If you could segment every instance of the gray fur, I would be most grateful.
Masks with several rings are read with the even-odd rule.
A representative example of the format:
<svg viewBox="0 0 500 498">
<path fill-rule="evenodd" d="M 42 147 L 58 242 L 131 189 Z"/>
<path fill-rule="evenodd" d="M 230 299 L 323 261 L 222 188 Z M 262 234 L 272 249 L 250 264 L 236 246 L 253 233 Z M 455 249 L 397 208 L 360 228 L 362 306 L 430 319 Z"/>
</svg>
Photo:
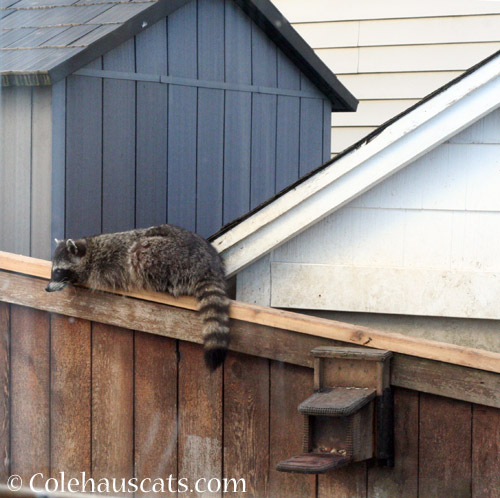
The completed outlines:
<svg viewBox="0 0 500 498">
<path fill-rule="evenodd" d="M 106 234 L 77 239 L 59 240 L 53 256 L 51 280 L 45 290 L 50 291 L 62 290 L 68 283 L 78 283 L 94 288 L 107 288 L 129 290 L 143 289 L 169 293 L 174 296 L 186 295 L 196 297 L 199 301 L 199 310 L 204 323 L 203 333 L 205 350 L 205 361 L 212 371 L 223 362 L 229 343 L 229 319 L 228 314 L 229 300 L 226 293 L 223 263 L 218 253 L 206 240 L 187 230 L 170 225 L 161 225 L 154 227 L 111 234 Z"/>
</svg>

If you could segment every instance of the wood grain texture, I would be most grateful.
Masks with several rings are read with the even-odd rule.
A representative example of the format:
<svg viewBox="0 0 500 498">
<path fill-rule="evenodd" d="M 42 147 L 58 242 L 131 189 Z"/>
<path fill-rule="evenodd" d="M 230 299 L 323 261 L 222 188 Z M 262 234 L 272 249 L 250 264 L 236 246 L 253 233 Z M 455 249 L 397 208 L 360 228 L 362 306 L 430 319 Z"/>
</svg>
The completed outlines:
<svg viewBox="0 0 500 498">
<path fill-rule="evenodd" d="M 5 483 L 10 474 L 10 388 L 10 312 L 9 305 L 5 303 L 0 303 L 0 482 Z"/>
<path fill-rule="evenodd" d="M 55 296 L 44 291 L 46 281 L 0 272 L 0 300 L 7 302 L 90 320 L 94 319 L 107 324 L 134 329 L 202 344 L 201 321 L 196 312 L 175 306 L 163 305 L 143 299 L 125 299 L 112 294 L 80 288 L 69 288 Z M 367 335 L 361 332 L 367 329 L 322 319 L 236 302 L 232 302 L 231 315 L 243 318 L 233 320 L 231 326 L 232 339 L 231 350 L 304 366 L 312 367 L 311 351 L 315 346 L 342 345 L 342 341 L 332 340 L 327 337 L 351 338 L 352 343 L 362 344 L 377 331 L 372 331 Z M 430 346 L 438 357 L 453 354 L 447 361 L 457 361 L 457 353 L 475 364 L 475 369 L 401 354 L 394 354 L 391 383 L 396 386 L 433 393 L 495 407 L 500 407 L 499 377 L 496 373 L 484 371 L 486 367 L 498 365 L 498 354 L 467 348 L 458 348 L 438 342 L 411 338 L 397 334 L 383 333 L 384 341 L 392 339 L 397 342 L 383 342 L 381 349 L 395 350 L 403 339 L 406 345 L 405 350 L 415 349 L 412 354 L 428 354 Z M 176 300 L 166 295 L 137 293 L 137 295 L 160 302 L 196 307 L 196 303 L 186 298 Z M 265 323 L 278 325 L 289 329 L 271 327 Z M 355 331 L 352 336 L 343 333 L 348 330 Z M 327 332 L 324 337 L 317 335 L 322 331 Z M 292 332 L 294 328 L 306 333 Z"/>
<path fill-rule="evenodd" d="M 179 436 L 178 443 L 178 475 L 192 484 L 198 479 L 204 478 L 208 480 L 222 477 L 222 423 L 223 419 L 222 404 L 222 368 L 210 374 L 203 362 L 203 349 L 199 345 L 182 342 L 179 346 L 180 359 L 179 366 L 178 389 L 179 402 L 178 409 Z M 221 493 L 207 493 L 189 493 L 193 496 L 221 496 Z"/>
<path fill-rule="evenodd" d="M 418 450 L 419 442 L 418 438 L 419 432 L 419 396 L 417 392 L 398 388 L 394 388 L 394 437 L 395 447 L 394 468 L 371 466 L 368 470 L 368 498 L 374 498 L 384 496 L 392 496 L 404 498 L 416 498 L 418 494 Z"/>
<path fill-rule="evenodd" d="M 315 496 L 316 488 L 316 477 L 304 475 L 278 472 L 275 466 L 281 461 L 303 452 L 302 444 L 303 416 L 298 411 L 298 405 L 312 394 L 313 386 L 313 375 L 310 369 L 275 361 L 271 361 L 270 374 L 270 429 L 269 468 L 269 495 L 275 498 L 303 498 Z"/>
<path fill-rule="evenodd" d="M 97 479 L 103 477 L 129 478 L 133 476 L 133 337 L 132 331 L 104 325 L 99 323 L 92 323 L 92 476 Z"/>
<path fill-rule="evenodd" d="M 135 57 L 136 69 L 138 73 L 154 74 L 159 75 L 167 75 L 167 20 L 165 17 L 135 36 Z"/>
<path fill-rule="evenodd" d="M 249 17 L 242 14 L 241 9 L 231 0 L 225 0 L 225 76 L 227 82 L 252 84 L 252 24 Z"/>
<path fill-rule="evenodd" d="M 49 313 L 17 306 L 11 306 L 11 469 L 12 473 L 28 479 L 37 472 L 42 472 L 45 476 L 49 476 L 50 456 L 49 412 L 50 408 L 49 394 L 50 390 L 49 342 L 50 340 Z"/>
<path fill-rule="evenodd" d="M 498 470 L 500 466 L 500 410 L 488 407 L 473 405 L 472 436 L 472 498 L 496 498 L 500 497 L 500 474 Z"/>
<path fill-rule="evenodd" d="M 148 478 L 153 480 L 160 477 L 164 478 L 170 475 L 177 478 L 177 346 L 174 340 L 135 331 L 134 347 L 135 351 L 134 420 L 134 460 L 135 476 L 140 480 Z M 149 494 L 138 491 L 134 496 L 149 496 Z"/>
<path fill-rule="evenodd" d="M 472 413 L 471 404 L 427 394 L 420 394 L 419 445 L 419 497 L 423 498 L 440 496 L 469 497 L 471 492 L 471 445 Z"/>
<path fill-rule="evenodd" d="M 247 496 L 259 497 L 268 495 L 269 415 L 269 360 L 232 353 L 227 358 L 224 365 L 224 474 L 226 478 L 245 479 Z"/>
<path fill-rule="evenodd" d="M 367 466 L 366 462 L 357 462 L 346 467 L 338 469 L 333 472 L 318 476 L 318 498 L 329 498 L 333 496 L 336 498 L 365 498 L 367 495 Z"/>
<path fill-rule="evenodd" d="M 51 474 L 55 477 L 59 476 L 59 472 L 64 472 L 68 478 L 74 477 L 81 478 L 81 471 L 90 476 L 91 465 L 91 324 L 87 321 L 55 314 L 51 318 L 51 345 L 50 352 L 51 376 L 50 421 L 51 457 Z"/>
<path fill-rule="evenodd" d="M 300 112 L 300 142 L 301 146 L 300 153 L 300 175 L 301 177 L 322 164 L 323 154 L 323 123 L 324 119 L 323 106 L 323 100 L 315 99 L 302 98 Z"/>
</svg>

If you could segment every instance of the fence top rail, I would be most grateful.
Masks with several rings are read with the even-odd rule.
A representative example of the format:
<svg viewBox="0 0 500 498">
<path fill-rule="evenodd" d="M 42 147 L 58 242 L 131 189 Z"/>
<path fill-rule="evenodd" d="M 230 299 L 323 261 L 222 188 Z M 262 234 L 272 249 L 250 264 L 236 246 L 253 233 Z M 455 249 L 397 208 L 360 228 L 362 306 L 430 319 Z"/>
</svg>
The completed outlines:
<svg viewBox="0 0 500 498">
<path fill-rule="evenodd" d="M 231 301 L 230 310 L 230 317 L 239 321 L 312 336 L 386 350 L 407 355 L 491 372 L 500 373 L 500 353 L 472 348 L 404 335 L 297 313 L 235 301 Z M 50 279 L 51 263 L 47 261 L 0 251 L 0 270 L 46 279 Z M 175 298 L 166 294 L 142 291 L 136 292 L 113 291 L 106 289 L 101 289 L 114 294 L 123 295 L 150 302 L 163 304 L 173 307 L 188 310 L 197 310 L 197 301 L 190 297 Z"/>
</svg>

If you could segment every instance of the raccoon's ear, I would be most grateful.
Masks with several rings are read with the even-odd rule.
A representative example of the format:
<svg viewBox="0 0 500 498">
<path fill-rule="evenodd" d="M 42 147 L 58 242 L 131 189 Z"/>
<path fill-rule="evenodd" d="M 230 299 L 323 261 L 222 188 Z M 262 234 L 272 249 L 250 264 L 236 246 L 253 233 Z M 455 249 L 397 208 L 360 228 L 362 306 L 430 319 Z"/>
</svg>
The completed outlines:
<svg viewBox="0 0 500 498">
<path fill-rule="evenodd" d="M 57 246 L 58 245 L 62 242 L 63 242 L 63 240 L 55 238 L 54 239 L 55 242 Z"/>
<path fill-rule="evenodd" d="M 84 241 L 83 240 L 79 240 L 75 242 L 73 239 L 67 239 L 66 242 L 66 246 L 69 252 L 74 255 L 80 257 L 84 256 L 84 255 L 86 251 L 86 245 Z"/>
</svg>

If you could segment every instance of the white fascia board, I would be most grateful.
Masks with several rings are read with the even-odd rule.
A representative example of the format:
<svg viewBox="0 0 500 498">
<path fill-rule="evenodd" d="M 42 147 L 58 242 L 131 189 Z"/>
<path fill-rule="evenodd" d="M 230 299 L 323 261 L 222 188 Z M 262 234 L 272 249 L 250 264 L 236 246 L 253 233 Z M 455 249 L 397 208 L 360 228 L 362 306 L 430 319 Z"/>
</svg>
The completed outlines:
<svg viewBox="0 0 500 498">
<path fill-rule="evenodd" d="M 484 116 L 500 106 L 500 54 L 458 82 L 394 122 L 370 141 L 366 142 L 294 188 L 214 240 L 213 244 L 225 261 L 227 275 L 231 276 L 365 192 Z"/>
</svg>

